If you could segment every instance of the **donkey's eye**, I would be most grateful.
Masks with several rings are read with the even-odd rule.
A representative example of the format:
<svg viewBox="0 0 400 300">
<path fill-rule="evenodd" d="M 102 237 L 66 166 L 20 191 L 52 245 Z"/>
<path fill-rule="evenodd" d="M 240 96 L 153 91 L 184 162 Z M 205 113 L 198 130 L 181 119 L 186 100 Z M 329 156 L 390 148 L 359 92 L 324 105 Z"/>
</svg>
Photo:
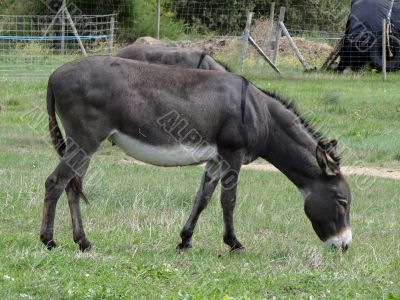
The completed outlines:
<svg viewBox="0 0 400 300">
<path fill-rule="evenodd" d="M 337 199 L 337 201 L 339 204 L 340 205 L 346 209 L 347 209 L 348 202 L 347 199 Z"/>
</svg>

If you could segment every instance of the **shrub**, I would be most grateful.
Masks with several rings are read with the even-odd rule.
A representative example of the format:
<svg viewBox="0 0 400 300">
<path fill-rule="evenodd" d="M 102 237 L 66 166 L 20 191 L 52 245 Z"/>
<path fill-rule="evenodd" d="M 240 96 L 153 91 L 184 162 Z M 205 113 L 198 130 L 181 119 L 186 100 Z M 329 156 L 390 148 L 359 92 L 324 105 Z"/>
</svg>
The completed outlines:
<svg viewBox="0 0 400 300">
<path fill-rule="evenodd" d="M 318 0 L 254 0 L 250 1 L 228 0 L 172 0 L 167 3 L 167 8 L 174 11 L 177 19 L 182 20 L 190 27 L 200 23 L 204 24 L 209 29 L 217 32 L 221 34 L 236 34 L 242 32 L 245 20 L 244 19 L 247 11 L 252 11 L 256 12 L 256 18 L 269 15 L 271 2 L 276 2 L 276 7 L 287 6 L 286 20 L 288 24 L 300 25 L 305 30 L 315 30 L 338 31 L 342 30 L 350 8 L 351 0 L 332 0 L 328 1 Z"/>
</svg>

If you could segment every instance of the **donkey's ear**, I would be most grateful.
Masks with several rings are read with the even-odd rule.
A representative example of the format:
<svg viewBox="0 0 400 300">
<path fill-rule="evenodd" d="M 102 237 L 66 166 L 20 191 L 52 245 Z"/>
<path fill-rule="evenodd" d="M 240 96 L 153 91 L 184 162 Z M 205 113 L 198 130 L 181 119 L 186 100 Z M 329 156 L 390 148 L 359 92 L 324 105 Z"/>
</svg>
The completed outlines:
<svg viewBox="0 0 400 300">
<path fill-rule="evenodd" d="M 335 140 L 333 140 L 328 143 L 327 142 L 326 148 L 328 152 L 334 151 L 332 152 L 336 153 L 338 141 L 334 139 Z"/>
<path fill-rule="evenodd" d="M 316 151 L 316 158 L 319 165 L 322 171 L 328 176 L 333 177 L 331 176 L 336 176 L 340 174 L 340 170 L 338 165 L 330 156 L 326 151 L 326 150 L 321 147 L 321 145 L 318 145 Z"/>
</svg>

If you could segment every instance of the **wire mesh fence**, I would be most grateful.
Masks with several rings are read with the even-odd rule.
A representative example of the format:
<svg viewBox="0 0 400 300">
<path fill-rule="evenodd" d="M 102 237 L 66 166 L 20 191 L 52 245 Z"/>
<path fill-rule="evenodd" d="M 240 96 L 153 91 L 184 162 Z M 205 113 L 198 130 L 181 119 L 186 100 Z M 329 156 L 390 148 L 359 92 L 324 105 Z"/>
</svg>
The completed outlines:
<svg viewBox="0 0 400 300">
<path fill-rule="evenodd" d="M 233 5 L 226 5 L 226 1 L 207 1 L 185 0 L 175 0 L 167 3 L 164 8 L 164 13 L 170 13 L 183 22 L 185 33 L 191 36 L 206 34 L 229 37 L 241 37 L 244 28 L 246 13 L 250 11 L 254 13 L 250 33 L 267 55 L 280 57 L 275 62 L 279 64 L 300 66 L 292 44 L 296 46 L 309 66 L 317 69 L 329 67 L 339 71 L 359 71 L 365 69 L 380 70 L 396 71 L 400 70 L 400 0 L 394 0 L 378 2 L 368 0 L 362 0 L 352 1 L 352 5 L 345 6 L 336 1 L 310 1 L 308 5 L 292 5 L 288 6 L 282 20 L 292 39 L 280 35 L 281 29 L 278 24 L 279 6 L 274 7 L 270 2 L 259 5 L 249 5 L 245 1 L 237 2 Z M 247 54 L 252 59 L 249 64 L 252 71 L 260 66 L 260 58 L 254 49 Z M 381 24 L 384 18 L 387 24 L 384 29 Z"/>
<path fill-rule="evenodd" d="M 296 71 L 303 69 L 286 37 L 277 38 L 277 33 L 280 29 L 277 22 L 281 7 L 270 2 L 263 5 L 253 6 L 244 1 L 239 1 L 232 5 L 225 5 L 225 1 L 185 1 L 176 0 L 166 3 L 163 8 L 162 15 L 172 15 L 183 24 L 182 31 L 189 37 L 201 38 L 205 36 L 216 36 L 225 38 L 228 46 L 223 57 L 239 60 L 241 49 L 240 37 L 243 33 L 247 12 L 253 12 L 253 16 L 250 34 L 254 39 L 269 56 L 278 56 L 277 64 L 289 64 Z M 292 5 L 286 8 L 283 21 L 304 59 L 312 67 L 320 68 L 331 53 L 344 34 L 350 7 L 339 10 L 328 3 L 319 1 L 315 1 L 314 5 L 308 6 Z M 274 71 L 264 68 L 257 51 L 250 47 L 247 56 L 248 71 L 255 71 L 259 70 L 263 72 Z M 280 49 L 275 52 L 276 46 Z"/>
<path fill-rule="evenodd" d="M 84 55 L 83 47 L 88 55 L 109 53 L 116 41 L 120 48 L 143 34 L 155 36 L 157 0 L 143 1 L 122 1 L 42 0 L 43 10 L 48 15 L 42 16 L 0 15 L 0 74 L 27 75 L 34 71 L 46 75 L 62 63 Z M 298 71 L 303 70 L 287 37 L 276 35 L 280 30 L 277 22 L 280 11 L 278 3 L 274 8 L 270 0 L 253 6 L 247 1 L 237 1 L 161 0 L 161 37 L 176 41 L 178 45 L 201 48 L 209 50 L 224 60 L 237 64 L 242 50 L 241 38 L 246 20 L 246 13 L 250 11 L 254 13 L 250 34 L 266 53 L 272 58 L 277 55 L 277 64 L 292 70 Z M 387 37 L 383 38 L 383 31 L 372 31 L 366 27 L 355 35 L 346 33 L 347 24 L 351 7 L 338 6 L 337 2 L 314 0 L 308 6 L 292 5 L 288 6 L 283 20 L 295 44 L 307 63 L 310 67 L 320 68 L 331 58 L 331 65 L 335 65 L 333 58 L 339 57 L 342 71 L 348 64 L 357 70 L 368 64 L 379 69 L 384 53 L 382 45 L 385 38 L 389 71 L 400 66 L 400 47 L 399 36 L 393 27 L 389 27 Z M 256 51 L 249 49 L 247 63 L 249 71 L 259 70 L 263 72 L 268 72 Z M 64 13 L 59 14 L 64 2 L 71 15 L 71 22 Z"/>
<path fill-rule="evenodd" d="M 227 6 L 222 2 L 213 1 L 212 3 L 205 1 L 180 1 L 176 0 L 165 4 L 163 7 L 163 14 L 172 13 L 176 19 L 180 20 L 185 26 L 184 30 L 187 35 L 195 36 L 199 34 L 210 34 L 224 36 L 240 36 L 243 31 L 247 12 L 253 11 L 255 20 L 270 15 L 270 6 L 265 6 L 254 9 L 250 6 L 245 4 L 245 1 L 239 1 L 234 5 Z"/>
<path fill-rule="evenodd" d="M 107 54 L 112 46 L 114 15 L 91 16 L 85 15 L 79 15 L 71 16 L 70 21 L 67 17 L 60 15 L 56 16 L 30 16 L 0 15 L 0 72 L 7 75 L 20 76 L 27 75 L 32 76 L 32 72 L 38 75 L 48 73 L 50 69 L 54 69 L 54 66 L 59 65 L 66 61 L 88 54 Z"/>
</svg>

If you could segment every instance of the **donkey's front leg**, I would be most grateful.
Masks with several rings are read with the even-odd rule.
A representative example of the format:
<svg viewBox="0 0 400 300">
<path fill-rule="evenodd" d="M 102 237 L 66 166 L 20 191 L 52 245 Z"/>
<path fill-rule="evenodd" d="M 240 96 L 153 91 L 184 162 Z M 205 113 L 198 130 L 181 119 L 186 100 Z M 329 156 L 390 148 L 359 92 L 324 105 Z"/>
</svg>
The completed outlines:
<svg viewBox="0 0 400 300">
<path fill-rule="evenodd" d="M 225 243 L 231 247 L 231 251 L 240 250 L 245 250 L 241 243 L 237 240 L 234 229 L 233 220 L 233 214 L 236 202 L 237 183 L 238 183 L 240 169 L 242 164 L 242 156 L 240 151 L 225 151 L 222 155 L 223 159 L 225 163 L 221 165 L 221 203 L 223 211 L 224 229 L 224 235 L 223 239 Z"/>
<path fill-rule="evenodd" d="M 218 164 L 210 161 L 206 165 L 205 169 L 200 186 L 197 192 L 194 204 L 189 218 L 182 230 L 180 236 L 181 234 L 182 241 L 177 247 L 177 251 L 181 252 L 191 247 L 191 241 L 194 229 L 201 213 L 207 206 L 218 183 L 220 178 L 220 172 Z"/>
</svg>

